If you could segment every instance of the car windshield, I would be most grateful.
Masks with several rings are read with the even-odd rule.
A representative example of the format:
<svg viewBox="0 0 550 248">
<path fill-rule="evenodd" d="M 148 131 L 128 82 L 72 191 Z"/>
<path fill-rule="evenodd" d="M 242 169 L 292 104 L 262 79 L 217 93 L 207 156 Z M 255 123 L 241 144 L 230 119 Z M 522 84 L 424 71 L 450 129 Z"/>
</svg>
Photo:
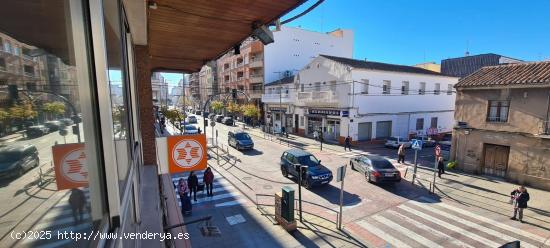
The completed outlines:
<svg viewBox="0 0 550 248">
<path fill-rule="evenodd" d="M 0 161 L 5 162 L 13 162 L 19 160 L 20 154 L 20 152 L 14 151 L 3 151 L 5 152 L 0 152 Z"/>
<path fill-rule="evenodd" d="M 312 155 L 310 155 L 306 156 L 298 157 L 299 163 L 303 165 L 306 165 L 310 167 L 314 167 L 319 165 L 319 161 Z"/>
<path fill-rule="evenodd" d="M 185 128 L 187 130 L 197 130 L 197 128 L 195 126 L 191 125 L 186 125 Z"/>
<path fill-rule="evenodd" d="M 251 139 L 249 135 L 246 133 L 239 133 L 235 134 L 236 139 L 239 140 L 249 140 Z"/>
<path fill-rule="evenodd" d="M 377 160 L 372 162 L 373 167 L 377 169 L 393 169 L 394 167 L 391 162 L 388 162 L 390 161 L 383 159 L 385 160 Z"/>
</svg>

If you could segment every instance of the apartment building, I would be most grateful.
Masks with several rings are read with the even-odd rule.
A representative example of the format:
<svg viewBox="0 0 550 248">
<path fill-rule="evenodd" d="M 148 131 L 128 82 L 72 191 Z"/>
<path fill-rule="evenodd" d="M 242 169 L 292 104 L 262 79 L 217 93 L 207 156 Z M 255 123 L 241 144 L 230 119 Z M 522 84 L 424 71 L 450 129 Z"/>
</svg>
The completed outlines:
<svg viewBox="0 0 550 248">
<path fill-rule="evenodd" d="M 517 63 L 522 63 L 523 61 L 518 59 L 512 58 L 505 56 L 492 53 L 473 55 L 470 56 L 467 52 L 464 57 L 451 58 L 447 59 L 441 61 L 441 73 L 445 75 L 463 78 L 471 74 L 485 66 L 492 66 L 504 64 Z"/>
<path fill-rule="evenodd" d="M 476 72 L 460 80 L 456 85 L 457 94 L 455 118 L 458 124 L 453 133 L 451 159 L 458 161 L 458 166 L 462 169 L 469 172 L 505 178 L 511 181 L 547 190 L 550 188 L 550 62 L 538 62 L 484 67 Z"/>
<path fill-rule="evenodd" d="M 298 118 L 293 118 L 292 115 L 295 105 L 294 101 L 296 100 L 295 95 L 295 87 L 294 82 L 295 76 L 289 76 L 284 78 L 264 85 L 265 89 L 265 92 L 262 96 L 262 101 L 264 109 L 264 113 L 266 113 L 266 131 L 271 132 L 281 132 L 281 127 L 285 126 L 285 131 L 291 133 L 295 133 L 298 131 L 293 127 L 297 126 L 292 123 L 293 120 L 298 120 Z"/>
<path fill-rule="evenodd" d="M 226 54 L 217 60 L 218 82 L 221 92 L 229 93 L 232 89 L 237 89 L 247 94 L 249 100 L 259 105 L 262 92 L 263 92 L 264 74 L 264 45 L 258 40 L 251 38 L 247 38 L 240 46 L 240 54 L 235 54 L 234 51 Z M 248 100 L 242 95 L 240 93 L 238 101 L 243 103 Z"/>
<path fill-rule="evenodd" d="M 211 61 L 204 65 L 199 73 L 199 80 L 201 100 L 202 103 L 206 102 L 210 96 L 217 95 L 219 91 L 218 81 L 217 68 L 217 61 Z"/>
<path fill-rule="evenodd" d="M 164 77 L 158 72 L 154 72 L 151 77 L 152 97 L 154 103 L 158 106 L 164 106 L 169 105 L 168 102 L 168 83 Z"/>
<path fill-rule="evenodd" d="M 329 32 L 320 32 L 312 31 L 296 27 L 281 26 L 279 30 L 274 30 L 273 34 L 275 42 L 265 46 L 265 75 L 264 79 L 265 83 L 270 83 L 295 74 L 314 58 L 321 54 L 350 58 L 353 56 L 354 34 L 352 30 L 343 29 L 339 29 Z"/>
<path fill-rule="evenodd" d="M 382 63 L 324 55 L 320 55 L 304 67 L 295 77 L 293 90 L 295 94 L 294 108 L 290 108 L 290 113 L 282 118 L 293 118 L 293 120 L 283 120 L 283 123 L 292 123 L 292 127 L 300 134 L 310 137 L 316 131 L 321 131 L 326 139 L 342 143 L 345 136 L 350 135 L 353 141 L 365 141 L 382 140 L 392 136 L 399 137 L 424 136 L 444 132 L 451 132 L 454 121 L 453 117 L 455 96 L 453 88 L 459 78 L 446 76 L 436 72 L 416 67 Z"/>
</svg>

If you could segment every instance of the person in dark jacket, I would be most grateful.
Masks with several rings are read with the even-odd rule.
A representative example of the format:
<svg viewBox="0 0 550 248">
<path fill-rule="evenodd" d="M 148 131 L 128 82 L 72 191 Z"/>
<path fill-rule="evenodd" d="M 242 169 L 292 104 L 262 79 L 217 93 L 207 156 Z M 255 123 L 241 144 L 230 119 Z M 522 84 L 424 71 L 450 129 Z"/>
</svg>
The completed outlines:
<svg viewBox="0 0 550 248">
<path fill-rule="evenodd" d="M 514 208 L 514 212 L 513 217 L 511 217 L 512 220 L 516 220 L 516 216 L 517 216 L 519 221 L 523 223 L 522 219 L 523 217 L 523 209 L 527 208 L 527 202 L 528 202 L 530 198 L 526 188 L 524 186 L 520 186 L 519 188 L 511 192 L 511 197 L 513 201 Z"/>
<path fill-rule="evenodd" d="M 443 157 L 439 157 L 438 162 L 438 175 L 440 179 L 441 177 L 441 175 L 445 173 L 444 170 L 444 166 Z"/>
<path fill-rule="evenodd" d="M 346 149 L 350 149 L 348 150 L 351 151 L 351 137 L 349 135 L 345 138 L 344 143 L 344 149 L 346 152 Z"/>
<path fill-rule="evenodd" d="M 187 204 L 188 200 L 188 186 L 185 182 L 183 178 L 180 178 L 178 182 L 177 189 L 178 194 L 179 194 L 181 205 L 182 215 L 186 215 L 186 212 L 192 210 L 189 208 L 193 207 L 189 204 Z M 186 209 L 186 207 L 188 208 L 190 209 Z"/>
<path fill-rule="evenodd" d="M 213 196 L 213 191 L 212 193 L 213 187 L 214 174 L 209 166 L 205 171 L 203 177 L 203 181 L 204 181 L 207 193 L 207 196 Z"/>
<path fill-rule="evenodd" d="M 190 191 L 193 195 L 194 201 L 197 201 L 196 195 L 198 190 L 198 179 L 196 175 L 195 176 L 194 171 L 191 171 L 189 176 L 188 179 L 188 187 Z"/>
<path fill-rule="evenodd" d="M 69 204 L 71 207 L 72 212 L 75 224 L 75 225 L 78 223 L 83 221 L 83 214 L 84 208 L 86 204 L 86 200 L 85 195 L 83 191 L 77 188 L 73 188 L 69 197 Z"/>
</svg>

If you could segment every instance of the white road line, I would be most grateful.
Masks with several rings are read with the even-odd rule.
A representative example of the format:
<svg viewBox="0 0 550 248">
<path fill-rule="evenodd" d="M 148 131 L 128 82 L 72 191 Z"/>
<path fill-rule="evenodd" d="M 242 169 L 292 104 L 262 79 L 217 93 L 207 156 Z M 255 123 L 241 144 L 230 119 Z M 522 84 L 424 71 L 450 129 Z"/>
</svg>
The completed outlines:
<svg viewBox="0 0 550 248">
<path fill-rule="evenodd" d="M 450 242 L 460 247 L 474 248 L 474 247 L 468 244 L 462 242 L 446 234 L 432 228 L 424 224 L 404 215 L 392 210 L 387 210 L 386 212 L 391 215 L 399 217 L 421 229 L 433 234 L 439 238 L 448 239 L 450 240 Z"/>
<path fill-rule="evenodd" d="M 215 204 L 215 207 L 224 207 L 236 205 L 243 204 L 247 203 L 247 201 L 243 199 L 239 199 L 239 200 L 230 201 L 217 204 Z"/>
<path fill-rule="evenodd" d="M 395 247 L 404 248 L 413 248 L 400 240 L 394 237 L 382 230 L 370 224 L 366 221 L 365 220 L 361 220 L 355 223 L 364 228 L 369 232 L 372 233 L 382 239 L 391 244 Z"/>
<path fill-rule="evenodd" d="M 482 216 L 459 208 L 442 202 L 435 202 L 435 200 L 425 197 L 420 197 L 421 200 L 432 202 L 437 205 L 448 209 L 467 216 L 486 222 L 490 224 L 498 227 L 518 234 L 532 239 L 538 241 L 542 243 L 546 241 L 546 239 L 535 234 L 530 233 L 521 229 L 506 225 L 502 223 Z"/>
<path fill-rule="evenodd" d="M 499 247 L 502 245 L 475 234 L 467 231 L 466 230 L 448 223 L 437 218 L 433 217 L 411 208 L 404 205 L 399 205 L 398 208 L 402 209 L 410 213 L 437 224 L 448 229 L 453 231 L 459 233 L 464 236 L 477 241 L 488 246 L 493 247 Z"/>
<path fill-rule="evenodd" d="M 213 188 L 212 192 L 214 193 L 216 192 L 229 191 L 233 189 L 234 187 L 232 186 L 228 186 L 230 187 L 217 188 Z M 203 195 L 207 194 L 206 193 L 206 189 L 205 188 L 204 194 L 202 193 L 200 194 Z M 176 196 L 179 200 L 179 194 L 175 194 L 177 195 Z M 177 193 L 177 191 L 175 192 Z M 197 195 L 199 195 L 198 193 Z"/>
<path fill-rule="evenodd" d="M 463 219 L 459 217 L 440 210 L 432 207 L 429 207 L 425 204 L 413 201 L 408 202 L 412 204 L 427 210 L 446 217 L 453 220 L 481 231 L 509 242 L 514 241 L 519 239 L 507 235 L 486 227 L 470 221 Z M 523 247 L 535 248 L 538 247 L 521 240 L 522 246 Z"/>
<path fill-rule="evenodd" d="M 239 197 L 240 193 L 236 192 L 232 193 L 230 193 L 224 194 L 216 195 L 213 197 L 202 198 L 198 198 L 196 202 L 192 200 L 192 204 L 194 205 L 212 201 L 219 200 L 232 197 L 236 198 Z M 177 204 L 181 206 L 181 201 Z"/>
<path fill-rule="evenodd" d="M 73 216 L 69 216 L 71 217 L 67 217 L 53 220 L 54 221 L 45 222 L 41 222 L 34 226 L 33 229 L 38 230 L 43 230 L 57 226 L 65 224 L 74 223 L 74 219 Z M 81 216 L 83 216 L 83 220 L 87 220 L 89 218 L 89 214 L 87 213 L 86 213 Z"/>
<path fill-rule="evenodd" d="M 441 248 L 443 247 L 434 242 L 408 229 L 384 217 L 380 215 L 374 215 L 376 216 L 372 216 L 372 218 L 385 225 L 396 231 L 397 231 L 403 234 L 407 237 L 412 239 L 421 244 L 427 247 L 436 247 Z"/>
</svg>

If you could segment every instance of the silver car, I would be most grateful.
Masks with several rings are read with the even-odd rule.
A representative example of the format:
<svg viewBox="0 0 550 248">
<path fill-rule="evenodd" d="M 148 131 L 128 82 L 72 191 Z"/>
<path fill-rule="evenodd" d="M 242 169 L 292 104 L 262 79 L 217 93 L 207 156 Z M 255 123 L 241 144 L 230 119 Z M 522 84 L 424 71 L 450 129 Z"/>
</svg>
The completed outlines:
<svg viewBox="0 0 550 248">
<path fill-rule="evenodd" d="M 401 173 L 393 165 L 388 159 L 379 156 L 369 155 L 362 155 L 354 157 L 350 161 L 350 165 L 352 169 L 361 173 L 364 175 L 366 180 L 371 183 L 388 182 L 399 182 L 401 179 Z"/>
<path fill-rule="evenodd" d="M 409 140 L 403 138 L 397 137 L 391 137 L 387 139 L 385 143 L 385 146 L 389 148 L 399 148 L 400 145 L 403 144 L 405 145 L 405 148 L 410 148 L 412 144 L 411 143 Z"/>
</svg>

